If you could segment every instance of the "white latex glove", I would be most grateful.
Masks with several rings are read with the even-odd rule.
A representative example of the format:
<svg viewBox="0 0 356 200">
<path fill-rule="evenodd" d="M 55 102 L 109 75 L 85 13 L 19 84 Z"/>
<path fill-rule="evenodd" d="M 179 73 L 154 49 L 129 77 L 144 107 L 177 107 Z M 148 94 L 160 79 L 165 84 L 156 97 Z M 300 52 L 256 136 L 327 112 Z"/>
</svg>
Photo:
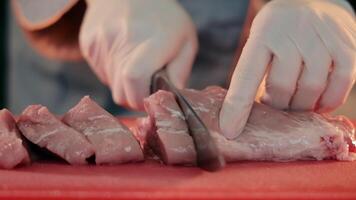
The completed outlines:
<svg viewBox="0 0 356 200">
<path fill-rule="evenodd" d="M 276 0 L 267 4 L 258 14 L 254 20 L 251 28 L 249 37 L 233 75 L 231 83 L 220 114 L 220 126 L 225 136 L 230 139 L 237 137 L 244 128 L 254 101 L 258 87 L 266 75 L 265 92 L 261 101 L 278 109 L 301 110 L 315 110 L 319 112 L 327 112 L 334 109 L 343 103 L 347 97 L 355 81 L 356 73 L 356 28 L 355 17 L 351 7 L 346 1 L 336 0 Z"/>
<path fill-rule="evenodd" d="M 190 18 L 180 5 L 175 0 L 107 0 L 103 1 L 95 0 L 87 0 L 88 6 L 80 32 L 80 47 L 83 55 L 102 82 L 108 85 L 111 89 L 114 101 L 118 104 L 127 106 L 134 109 L 143 109 L 143 98 L 149 95 L 151 77 L 155 71 L 167 65 L 168 74 L 172 82 L 179 88 L 183 88 L 187 79 L 190 74 L 192 65 L 197 49 L 197 40 L 196 31 Z"/>
</svg>

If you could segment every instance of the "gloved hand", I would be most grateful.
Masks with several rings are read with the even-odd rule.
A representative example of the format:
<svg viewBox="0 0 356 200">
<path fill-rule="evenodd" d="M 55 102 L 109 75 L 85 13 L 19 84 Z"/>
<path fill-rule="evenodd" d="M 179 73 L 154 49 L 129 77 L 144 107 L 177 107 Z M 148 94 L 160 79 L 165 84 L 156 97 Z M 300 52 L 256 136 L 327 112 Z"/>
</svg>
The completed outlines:
<svg viewBox="0 0 356 200">
<path fill-rule="evenodd" d="M 258 14 L 252 24 L 249 38 L 243 50 L 232 78 L 220 115 L 220 127 L 227 138 L 231 139 L 237 137 L 244 128 L 256 95 L 257 90 L 262 80 L 266 79 L 265 92 L 261 101 L 278 109 L 303 110 L 312 110 L 320 112 L 327 112 L 334 109 L 343 103 L 347 97 L 355 81 L 356 75 L 356 26 L 355 17 L 351 7 L 345 1 L 335 0 L 275 0 L 265 6 Z"/>
<path fill-rule="evenodd" d="M 80 32 L 80 47 L 83 55 L 102 82 L 106 84 L 110 87 L 114 100 L 117 104 L 129 106 L 134 109 L 143 109 L 143 98 L 149 95 L 151 77 L 155 71 L 167 65 L 168 74 L 173 83 L 179 88 L 183 88 L 190 73 L 192 65 L 197 49 L 197 40 L 196 31 L 190 18 L 180 5 L 175 0 L 107 0 L 103 1 L 93 0 L 87 0 L 88 7 Z"/>
</svg>

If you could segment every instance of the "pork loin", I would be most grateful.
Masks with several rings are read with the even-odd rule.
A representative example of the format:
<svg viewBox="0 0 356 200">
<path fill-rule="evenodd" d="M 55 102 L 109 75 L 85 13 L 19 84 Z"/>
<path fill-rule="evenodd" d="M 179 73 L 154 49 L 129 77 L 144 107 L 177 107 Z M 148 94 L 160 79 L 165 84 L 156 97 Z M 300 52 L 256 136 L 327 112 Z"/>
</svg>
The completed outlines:
<svg viewBox="0 0 356 200">
<path fill-rule="evenodd" d="M 92 144 L 95 150 L 95 160 L 97 164 L 105 164 L 123 163 L 133 161 L 143 161 L 143 154 L 138 142 L 127 127 L 122 124 L 113 116 L 101 107 L 88 96 L 84 96 L 76 106 L 71 109 L 63 116 L 62 121 L 84 135 Z"/>
<path fill-rule="evenodd" d="M 11 113 L 6 109 L 2 109 L 0 112 L 0 168 L 10 169 L 15 167 L 21 164 L 28 164 L 30 161 L 29 153 L 25 147 L 22 139 L 17 128 L 16 123 Z"/>
<path fill-rule="evenodd" d="M 228 140 L 221 135 L 219 128 L 219 113 L 226 91 L 222 88 L 213 86 L 200 91 L 188 89 L 181 91 L 192 105 L 194 109 L 213 133 L 219 148 L 224 155 L 227 161 L 246 160 L 263 160 L 280 161 L 309 160 L 313 159 L 318 160 L 329 159 L 346 160 L 355 159 L 355 154 L 350 152 L 355 150 L 353 141 L 354 141 L 355 130 L 351 122 L 342 116 L 333 117 L 326 115 L 322 115 L 312 112 L 288 112 L 277 110 L 263 104 L 255 103 L 254 104 L 247 123 L 242 133 L 235 140 Z"/>
<path fill-rule="evenodd" d="M 94 153 L 94 149 L 85 136 L 78 132 L 72 128 L 66 125 L 54 116 L 46 107 L 39 105 L 31 105 L 26 108 L 20 116 L 17 123 L 19 128 L 22 133 L 28 140 L 37 145 L 48 150 L 62 158 L 71 164 L 87 164 L 87 158 L 91 157 Z"/>
<path fill-rule="evenodd" d="M 345 160 L 351 160 L 355 159 L 355 149 L 354 140 L 355 130 L 351 122 L 344 117 L 333 117 L 326 115 L 322 115 L 311 112 L 287 112 L 276 110 L 260 103 L 255 103 L 253 107 L 246 126 L 243 132 L 235 140 L 229 140 L 222 136 L 219 127 L 219 114 L 226 92 L 223 88 L 212 86 L 201 91 L 189 89 L 182 90 L 182 93 L 192 105 L 194 109 L 208 127 L 217 143 L 218 147 L 223 154 L 226 160 L 230 162 L 242 160 L 273 161 L 316 160 L 330 159 Z M 157 134 L 152 127 L 157 127 L 157 118 L 153 117 L 157 111 L 159 113 L 161 108 L 158 107 L 153 109 L 145 109 L 149 114 L 148 119 L 144 120 L 140 120 L 139 129 L 141 135 Z M 161 101 L 175 101 L 162 92 L 159 92 L 146 99 L 146 104 L 157 99 L 161 98 Z M 167 152 L 171 144 L 176 140 L 172 137 L 165 140 L 165 144 L 159 146 L 161 152 Z M 184 119 L 176 116 L 183 114 L 180 112 L 173 118 L 183 124 Z M 196 155 L 194 151 L 186 150 L 192 157 Z M 159 119 L 159 121 L 170 121 L 172 117 L 164 119 Z M 151 127 L 151 129 L 145 129 L 141 127 Z M 161 158 L 164 159 L 176 159 L 174 158 Z M 145 126 L 141 122 L 146 122 Z M 146 124 L 151 121 L 151 125 Z M 147 143 L 152 143 L 148 139 Z M 168 104 L 173 106 L 172 102 Z"/>
</svg>

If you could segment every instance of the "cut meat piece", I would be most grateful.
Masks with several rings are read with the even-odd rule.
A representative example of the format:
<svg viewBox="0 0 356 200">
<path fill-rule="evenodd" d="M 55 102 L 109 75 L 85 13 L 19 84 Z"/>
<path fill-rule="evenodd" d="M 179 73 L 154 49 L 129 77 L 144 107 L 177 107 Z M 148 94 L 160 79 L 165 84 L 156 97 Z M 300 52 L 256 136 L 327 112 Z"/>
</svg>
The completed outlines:
<svg viewBox="0 0 356 200">
<path fill-rule="evenodd" d="M 333 158 L 340 160 L 347 160 L 355 158 L 353 154 L 349 151 L 354 149 L 354 144 L 349 141 L 354 141 L 355 130 L 351 123 L 345 118 L 340 116 L 336 117 L 332 117 L 325 115 L 321 115 L 311 112 L 285 112 L 276 110 L 259 103 L 255 103 L 251 112 L 246 126 L 242 134 L 234 140 L 228 140 L 220 134 L 218 126 L 218 118 L 221 106 L 227 90 L 217 87 L 209 87 L 202 91 L 190 90 L 182 91 L 197 113 L 207 125 L 215 137 L 220 150 L 223 152 L 227 161 L 244 160 L 269 160 L 278 161 L 305 160 L 314 159 L 319 160 Z"/>
<path fill-rule="evenodd" d="M 351 123 L 345 117 L 332 117 L 309 112 L 285 112 L 276 110 L 259 103 L 255 103 L 252 110 L 246 126 L 240 136 L 233 140 L 228 140 L 220 134 L 219 125 L 219 112 L 227 90 L 213 86 L 200 91 L 189 89 L 182 90 L 182 93 L 192 105 L 194 109 L 208 127 L 216 141 L 219 148 L 228 162 L 243 160 L 259 160 L 278 161 L 335 159 L 342 160 L 354 160 L 355 154 L 351 152 L 355 151 L 354 139 L 355 131 Z M 151 117 L 157 111 L 151 110 L 147 110 L 153 123 L 155 119 Z M 175 116 L 175 120 L 183 120 Z M 146 101 L 152 101 L 149 97 Z M 172 137 L 171 141 L 175 140 Z"/>
<path fill-rule="evenodd" d="M 143 154 L 138 142 L 127 127 L 123 125 L 113 116 L 102 108 L 87 96 L 84 96 L 80 102 L 63 116 L 62 121 L 78 131 L 84 134 L 92 144 L 95 150 L 95 159 L 97 164 L 110 163 L 108 164 L 119 163 L 123 163 L 133 161 L 143 161 Z"/>
<path fill-rule="evenodd" d="M 31 105 L 26 108 L 20 116 L 17 123 L 20 130 L 25 137 L 33 143 L 43 148 L 44 148 L 66 160 L 69 164 L 85 164 L 87 163 L 86 159 L 90 157 L 94 154 L 94 150 L 92 146 L 83 135 L 72 128 L 67 126 L 53 115 L 49 111 L 46 107 L 39 105 Z"/>
<path fill-rule="evenodd" d="M 141 141 L 147 140 L 146 144 L 156 152 L 166 164 L 177 164 L 194 165 L 196 160 L 196 154 L 193 141 L 189 134 L 187 126 L 185 122 L 184 117 L 179 108 L 172 93 L 161 90 L 144 100 L 144 106 L 149 116 L 148 118 L 140 119 L 139 125 L 137 128 L 137 134 Z"/>
<path fill-rule="evenodd" d="M 6 109 L 2 109 L 0 112 L 0 167 L 3 168 L 10 169 L 20 164 L 26 164 L 30 163 L 30 159 L 29 154 L 27 150 L 24 145 L 16 125 L 16 122 L 13 117 L 11 113 Z"/>
</svg>

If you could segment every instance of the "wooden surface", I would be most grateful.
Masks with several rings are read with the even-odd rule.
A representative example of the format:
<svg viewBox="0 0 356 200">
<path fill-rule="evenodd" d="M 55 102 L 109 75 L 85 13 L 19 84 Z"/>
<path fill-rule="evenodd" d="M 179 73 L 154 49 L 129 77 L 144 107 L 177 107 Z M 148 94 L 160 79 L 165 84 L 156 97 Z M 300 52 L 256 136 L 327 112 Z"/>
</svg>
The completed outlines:
<svg viewBox="0 0 356 200">
<path fill-rule="evenodd" d="M 297 162 L 283 163 L 261 162 L 241 162 L 229 165 L 222 171 L 215 173 L 209 173 L 193 167 L 177 167 L 167 166 L 151 161 L 141 163 L 112 166 L 73 166 L 57 163 L 35 163 L 31 166 L 18 168 L 14 170 L 0 170 L 0 199 L 84 199 L 208 199 L 296 199 L 356 199 L 356 162 L 320 161 Z"/>
</svg>

